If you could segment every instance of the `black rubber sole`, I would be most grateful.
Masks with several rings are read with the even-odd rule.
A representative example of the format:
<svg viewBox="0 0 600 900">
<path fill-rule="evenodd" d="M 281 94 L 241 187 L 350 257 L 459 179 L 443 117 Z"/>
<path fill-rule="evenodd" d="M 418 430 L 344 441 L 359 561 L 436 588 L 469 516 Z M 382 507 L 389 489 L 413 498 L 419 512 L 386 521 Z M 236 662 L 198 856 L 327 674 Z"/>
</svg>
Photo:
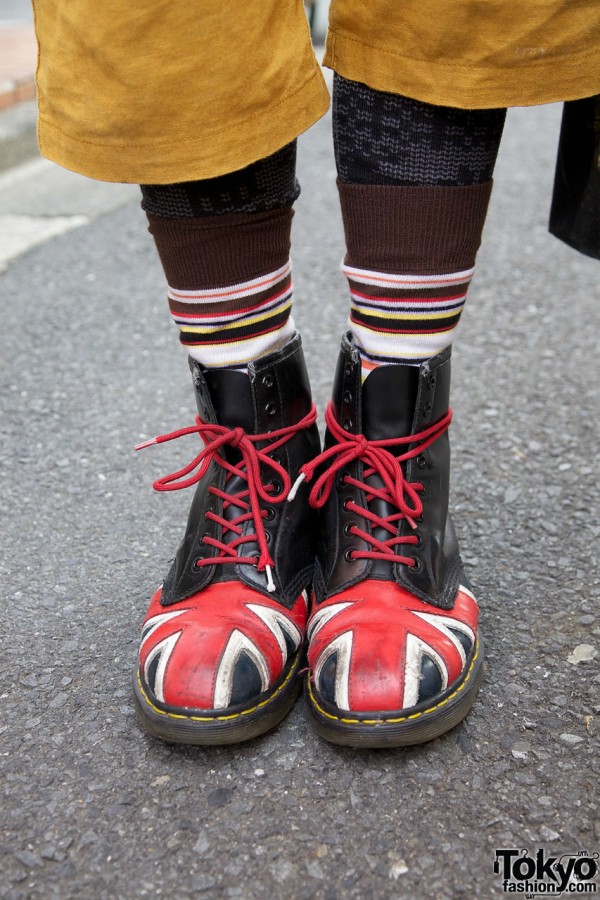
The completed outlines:
<svg viewBox="0 0 600 900">
<path fill-rule="evenodd" d="M 415 707 L 414 712 L 410 710 L 369 715 L 354 716 L 349 712 L 335 708 L 321 700 L 315 693 L 309 671 L 306 681 L 307 703 L 313 727 L 322 738 L 337 745 L 358 748 L 388 748 L 409 746 L 426 742 L 440 736 L 457 725 L 468 714 L 474 703 L 484 675 L 483 646 L 480 638 L 473 657 L 460 681 L 428 708 Z"/>
<path fill-rule="evenodd" d="M 170 743 L 203 746 L 214 746 L 234 744 L 250 740 L 263 734 L 275 727 L 290 711 L 303 687 L 299 672 L 302 656 L 299 652 L 287 674 L 271 693 L 263 697 L 251 707 L 230 713 L 193 710 L 163 709 L 158 706 L 144 686 L 139 668 L 133 674 L 133 690 L 137 717 L 143 728 L 153 736 Z"/>
</svg>

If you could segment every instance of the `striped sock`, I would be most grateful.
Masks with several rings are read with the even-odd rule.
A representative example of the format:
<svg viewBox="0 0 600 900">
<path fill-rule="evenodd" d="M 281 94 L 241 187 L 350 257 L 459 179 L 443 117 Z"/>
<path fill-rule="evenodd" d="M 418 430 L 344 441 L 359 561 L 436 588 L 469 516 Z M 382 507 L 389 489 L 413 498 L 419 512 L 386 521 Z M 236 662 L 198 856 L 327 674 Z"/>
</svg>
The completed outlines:
<svg viewBox="0 0 600 900">
<path fill-rule="evenodd" d="M 491 190 L 491 183 L 462 186 L 413 186 L 350 184 L 338 182 L 347 249 L 342 269 L 349 281 L 351 297 L 350 328 L 362 359 L 363 381 L 375 367 L 387 364 L 419 365 L 451 345 L 458 325 L 473 272 Z"/>
<path fill-rule="evenodd" d="M 173 320 L 180 329 L 180 341 L 191 357 L 207 367 L 225 367 L 246 370 L 248 363 L 284 345 L 294 334 L 294 323 L 290 313 L 292 302 L 291 264 L 289 260 L 285 265 L 272 272 L 240 283 L 202 290 L 182 290 L 169 286 L 168 293 L 169 306 Z"/>
<path fill-rule="evenodd" d="M 467 291 L 474 269 L 438 275 L 393 274 L 343 265 L 342 270 L 348 279 L 351 297 L 350 324 L 355 343 L 361 355 L 363 382 L 371 370 L 383 364 L 397 363 L 417 366 L 429 358 L 436 355 L 452 343 L 466 298 Z"/>
<path fill-rule="evenodd" d="M 247 371 L 248 363 L 282 347 L 293 336 L 291 265 L 289 259 L 292 212 L 290 206 L 278 209 L 248 214 L 235 213 L 195 218 L 168 219 L 148 213 L 151 232 L 155 240 L 168 283 L 168 299 L 171 315 L 180 332 L 180 342 L 190 356 L 205 367 L 224 367 Z"/>
</svg>

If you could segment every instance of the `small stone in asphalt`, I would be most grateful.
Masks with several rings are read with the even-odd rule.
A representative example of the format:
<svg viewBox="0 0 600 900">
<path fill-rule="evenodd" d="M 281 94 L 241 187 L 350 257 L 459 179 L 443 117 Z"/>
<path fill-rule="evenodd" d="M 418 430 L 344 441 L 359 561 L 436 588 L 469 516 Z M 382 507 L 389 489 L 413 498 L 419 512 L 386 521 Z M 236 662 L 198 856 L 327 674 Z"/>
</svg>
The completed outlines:
<svg viewBox="0 0 600 900">
<path fill-rule="evenodd" d="M 574 665 L 578 665 L 579 663 L 593 660 L 598 654 L 598 652 L 592 645 L 583 643 L 584 644 L 577 645 L 572 652 L 567 658 L 568 662 Z"/>
<path fill-rule="evenodd" d="M 580 736 L 565 732 L 560 735 L 559 738 L 565 744 L 573 746 L 577 745 L 583 741 L 584 739 Z"/>
<path fill-rule="evenodd" d="M 526 759 L 528 753 L 531 749 L 531 744 L 526 741 L 517 741 L 512 747 L 511 751 L 514 758 L 519 759 Z"/>
<path fill-rule="evenodd" d="M 548 841 L 556 841 L 560 839 L 560 835 L 555 831 L 543 824 L 540 828 L 540 836 L 543 840 Z"/>
<path fill-rule="evenodd" d="M 401 859 L 392 864 L 389 873 L 389 879 L 397 880 L 401 876 L 409 872 L 408 867 L 403 859 Z"/>
</svg>

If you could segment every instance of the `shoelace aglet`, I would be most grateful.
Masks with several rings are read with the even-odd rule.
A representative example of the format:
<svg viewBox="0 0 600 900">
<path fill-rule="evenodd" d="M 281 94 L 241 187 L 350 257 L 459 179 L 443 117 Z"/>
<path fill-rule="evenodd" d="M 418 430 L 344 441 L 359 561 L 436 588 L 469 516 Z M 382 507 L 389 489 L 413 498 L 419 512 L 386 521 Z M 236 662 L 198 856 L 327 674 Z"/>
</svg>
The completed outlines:
<svg viewBox="0 0 600 900">
<path fill-rule="evenodd" d="M 414 519 L 408 516 L 405 516 L 405 519 L 408 523 L 413 531 L 417 529 L 417 524 Z"/>
<path fill-rule="evenodd" d="M 134 446 L 134 450 L 137 451 L 158 443 L 157 438 L 153 438 L 148 440 Z"/>
<path fill-rule="evenodd" d="M 276 591 L 276 586 L 273 579 L 272 574 L 272 570 L 271 566 L 267 564 L 265 568 L 267 579 L 267 590 L 272 593 Z"/>
<path fill-rule="evenodd" d="M 289 502 L 293 501 L 300 486 L 300 485 L 306 478 L 305 474 L 301 472 L 295 481 L 290 490 L 287 497 L 287 501 Z"/>
</svg>

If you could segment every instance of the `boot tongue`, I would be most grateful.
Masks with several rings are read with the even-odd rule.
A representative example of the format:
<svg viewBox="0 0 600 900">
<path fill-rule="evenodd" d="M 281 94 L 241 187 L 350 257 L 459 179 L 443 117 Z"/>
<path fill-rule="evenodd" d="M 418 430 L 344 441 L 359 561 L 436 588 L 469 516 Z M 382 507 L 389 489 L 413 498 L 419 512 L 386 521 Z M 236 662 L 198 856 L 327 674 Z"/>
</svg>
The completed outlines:
<svg viewBox="0 0 600 900">
<path fill-rule="evenodd" d="M 369 440 L 380 440 L 407 436 L 412 433 L 419 383 L 419 366 L 395 365 L 382 365 L 370 372 L 362 386 L 362 432 Z"/>
<path fill-rule="evenodd" d="M 242 427 L 249 434 L 255 433 L 255 418 L 250 379 L 246 373 L 228 369 L 203 369 L 203 375 L 209 390 L 210 396 L 218 424 L 230 428 Z"/>
</svg>

